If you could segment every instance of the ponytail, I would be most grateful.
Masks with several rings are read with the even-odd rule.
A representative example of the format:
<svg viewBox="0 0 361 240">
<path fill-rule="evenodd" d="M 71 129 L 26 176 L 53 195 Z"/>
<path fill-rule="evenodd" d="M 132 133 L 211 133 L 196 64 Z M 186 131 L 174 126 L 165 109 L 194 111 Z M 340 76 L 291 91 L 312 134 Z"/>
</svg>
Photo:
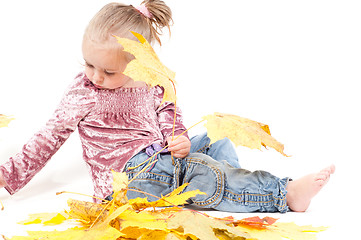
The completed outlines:
<svg viewBox="0 0 361 240">
<path fill-rule="evenodd" d="M 170 26 L 173 22 L 172 18 L 172 14 L 171 10 L 163 1 L 159 0 L 144 0 L 141 6 L 144 5 L 149 12 L 151 14 L 147 16 L 143 14 L 143 16 L 147 18 L 149 22 L 148 23 L 150 27 L 151 35 L 152 39 L 156 39 L 156 40 L 161 46 L 161 42 L 159 36 L 162 35 L 162 28 L 167 27 L 170 34 Z"/>
</svg>

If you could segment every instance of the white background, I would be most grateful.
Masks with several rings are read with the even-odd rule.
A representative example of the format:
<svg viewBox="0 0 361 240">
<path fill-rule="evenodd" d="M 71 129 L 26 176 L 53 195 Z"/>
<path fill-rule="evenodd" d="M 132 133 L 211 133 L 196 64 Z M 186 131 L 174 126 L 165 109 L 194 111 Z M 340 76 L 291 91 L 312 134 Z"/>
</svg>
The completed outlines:
<svg viewBox="0 0 361 240">
<path fill-rule="evenodd" d="M 335 163 L 337 170 L 330 182 L 314 200 L 309 210 L 305 213 L 269 214 L 255 214 L 277 217 L 282 221 L 294 221 L 300 224 L 326 225 L 331 227 L 326 232 L 319 234 L 319 239 L 356 236 L 356 220 L 360 211 L 358 206 L 360 153 L 359 148 L 361 129 L 360 98 L 361 54 L 361 8 L 359 1 L 339 0 L 270 1 L 192 0 L 172 1 L 165 1 L 173 9 L 174 23 L 171 37 L 164 36 L 162 49 L 156 48 L 162 61 L 177 74 L 179 104 L 182 108 L 187 127 L 197 122 L 204 116 L 216 111 L 235 114 L 268 124 L 274 137 L 285 144 L 285 152 L 293 157 L 286 158 L 273 150 L 250 150 L 242 147 L 238 148 L 241 166 L 251 170 L 261 169 L 269 171 L 280 177 L 288 176 L 294 178 L 317 171 L 330 164 Z M 19 152 L 23 145 L 49 118 L 60 100 L 65 89 L 82 68 L 81 42 L 83 31 L 90 19 L 107 1 L 96 0 L 56 1 L 34 0 L 30 1 L 21 0 L 17 1 L 1 1 L 0 6 L 0 113 L 13 116 L 17 119 L 7 128 L 0 129 L 0 163 Z M 43 170 L 28 185 L 15 195 L 9 196 L 4 189 L 0 190 L 0 198 L 6 209 L 0 213 L 0 233 L 8 236 L 25 234 L 25 229 L 47 229 L 37 226 L 20 226 L 15 223 L 25 219 L 29 213 L 60 211 L 66 207 L 68 197 L 85 198 L 71 195 L 56 196 L 54 192 L 66 190 L 92 194 L 92 188 L 86 167 L 82 160 L 81 148 L 77 133 L 74 133 Z M 200 126 L 191 131 L 191 135 L 205 130 Z M 240 219 L 253 214 L 232 214 Z M 136 6 L 141 1 L 126 1 Z"/>
</svg>

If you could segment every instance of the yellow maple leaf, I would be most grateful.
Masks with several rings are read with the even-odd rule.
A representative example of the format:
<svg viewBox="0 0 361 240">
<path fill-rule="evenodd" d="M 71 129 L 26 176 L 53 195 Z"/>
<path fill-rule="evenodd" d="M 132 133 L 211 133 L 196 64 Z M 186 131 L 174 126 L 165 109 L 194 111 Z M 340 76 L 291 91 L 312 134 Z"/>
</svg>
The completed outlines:
<svg viewBox="0 0 361 240">
<path fill-rule="evenodd" d="M 77 227 L 68 229 L 65 231 L 28 231 L 28 236 L 15 236 L 9 240 L 37 240 L 41 239 L 46 240 L 46 239 L 51 240 L 85 240 L 83 239 L 92 240 L 108 240 L 113 239 L 115 240 L 122 235 L 118 230 L 108 225 L 101 225 L 101 226 L 88 229 L 81 228 Z"/>
<path fill-rule="evenodd" d="M 170 193 L 162 197 L 156 201 L 150 202 L 145 198 L 141 198 L 131 199 L 130 198 L 129 203 L 135 210 L 144 209 L 150 207 L 159 207 L 176 206 L 180 205 L 187 204 L 187 200 L 188 200 L 192 197 L 194 197 L 199 194 L 206 194 L 198 190 L 189 191 L 182 193 L 181 193 L 185 188 L 188 184 L 187 182 Z"/>
<path fill-rule="evenodd" d="M 216 114 L 208 115 L 202 118 L 207 121 L 205 125 L 207 129 L 207 135 L 211 140 L 211 144 L 226 137 L 230 139 L 236 146 L 242 145 L 248 147 L 252 149 L 257 149 L 261 150 L 262 146 L 266 147 L 267 146 L 273 148 L 285 156 L 288 156 L 283 152 L 284 148 L 284 145 L 271 136 L 270 131 L 268 125 L 264 124 L 245 118 L 234 115 L 229 114 L 215 113 Z"/>
<path fill-rule="evenodd" d="M 128 178 L 126 174 L 127 173 L 121 172 L 116 172 L 112 170 L 113 180 L 113 190 L 114 192 L 118 192 L 126 190 L 128 186 Z"/>
<path fill-rule="evenodd" d="M 131 40 L 126 38 L 122 38 L 115 36 L 118 42 L 124 47 L 124 51 L 131 53 L 135 58 L 131 62 L 127 64 L 124 74 L 130 77 L 135 81 L 142 81 L 147 83 L 151 87 L 159 85 L 163 87 L 164 91 L 163 102 L 166 101 L 175 102 L 176 100 L 175 87 L 174 89 L 175 81 L 175 73 L 162 64 L 154 50 L 150 44 L 146 40 L 142 35 L 132 31 L 133 35 L 139 40 L 139 42 Z"/>
<path fill-rule="evenodd" d="M 128 182 L 128 178 L 125 172 L 116 172 L 112 170 L 113 178 L 113 198 L 116 204 L 118 205 L 122 205 L 127 203 L 128 201 L 126 194 L 127 192 Z"/>
<path fill-rule="evenodd" d="M 0 115 L 0 128 L 3 127 L 7 127 L 9 123 L 13 120 L 15 119 L 13 118 L 12 117 L 1 114 Z"/>
<path fill-rule="evenodd" d="M 235 228 L 227 225 L 223 222 L 198 213 L 193 211 L 180 211 L 176 213 L 178 214 L 173 213 L 167 222 L 168 226 L 168 229 L 178 230 L 184 234 L 190 237 L 194 236 L 196 239 L 219 240 L 218 236 L 215 235 L 215 231 L 219 235 L 225 239 L 235 239 L 236 236 L 240 239 L 251 239 L 250 235 Z"/>
<path fill-rule="evenodd" d="M 154 231 L 145 231 L 140 233 L 142 233 L 139 237 L 138 239 L 141 240 L 178 240 L 187 239 L 187 237 L 177 232 L 176 232 L 153 230 Z"/>
<path fill-rule="evenodd" d="M 60 212 L 62 213 L 45 213 L 31 214 L 29 215 L 29 219 L 24 221 L 18 222 L 18 224 L 26 225 L 33 224 L 37 224 L 41 223 L 44 225 L 57 225 L 62 223 L 69 218 L 68 214 L 64 212 Z"/>
<path fill-rule="evenodd" d="M 71 210 L 67 212 L 70 218 L 75 219 L 81 222 L 86 226 L 90 226 L 96 219 L 100 220 L 105 218 L 108 212 L 104 211 L 104 205 L 96 203 L 85 201 L 76 200 L 72 199 L 68 199 L 67 203 Z"/>
<path fill-rule="evenodd" d="M 148 211 L 144 211 L 136 212 L 133 210 L 127 210 L 118 215 L 117 219 L 120 221 L 120 225 L 122 229 L 124 228 L 132 227 L 145 228 L 149 230 L 165 230 L 167 229 L 167 225 L 165 219 Z"/>
<path fill-rule="evenodd" d="M 143 228 L 131 227 L 129 227 L 121 231 L 124 235 L 124 239 L 128 239 L 147 240 L 188 240 L 191 238 L 187 238 L 187 236 L 179 232 L 171 230 L 164 230 L 166 231 L 158 230 L 151 230 Z"/>
<path fill-rule="evenodd" d="M 113 227 L 110 223 L 119 215 L 130 207 L 130 205 L 124 205 L 121 207 L 115 209 L 112 214 L 108 212 L 110 211 L 103 212 L 100 204 L 93 203 L 73 200 L 68 202 L 76 212 L 72 212 L 73 216 L 81 216 L 82 219 L 94 219 L 98 213 L 104 213 L 104 216 L 102 218 L 98 218 L 98 222 L 93 225 L 92 227 L 88 227 L 89 224 L 85 227 L 78 228 L 80 227 L 71 228 L 65 231 L 29 231 L 28 234 L 30 236 L 21 237 L 23 236 L 17 236 L 10 239 L 12 240 L 48 239 L 55 240 L 80 240 L 84 239 L 95 240 L 108 240 L 112 239 L 116 240 L 122 235 L 119 230 Z M 35 218 L 43 217 L 48 218 L 55 214 L 39 214 L 32 216 Z M 37 219 L 32 223 L 38 223 Z M 90 216 L 86 216 L 86 213 L 90 214 Z"/>
</svg>

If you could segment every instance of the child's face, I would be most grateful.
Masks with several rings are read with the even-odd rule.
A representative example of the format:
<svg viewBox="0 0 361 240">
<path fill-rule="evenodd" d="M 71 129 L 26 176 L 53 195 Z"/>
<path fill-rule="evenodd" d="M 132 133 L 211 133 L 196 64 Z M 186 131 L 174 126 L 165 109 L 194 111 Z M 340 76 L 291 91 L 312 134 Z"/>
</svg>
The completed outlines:
<svg viewBox="0 0 361 240">
<path fill-rule="evenodd" d="M 83 41 L 83 55 L 85 62 L 85 73 L 88 78 L 97 88 L 106 89 L 114 89 L 122 87 L 129 87 L 133 82 L 133 80 L 127 76 L 123 74 L 123 72 L 128 62 L 125 52 L 121 52 L 112 48 L 104 46 L 91 43 L 88 41 Z"/>
</svg>

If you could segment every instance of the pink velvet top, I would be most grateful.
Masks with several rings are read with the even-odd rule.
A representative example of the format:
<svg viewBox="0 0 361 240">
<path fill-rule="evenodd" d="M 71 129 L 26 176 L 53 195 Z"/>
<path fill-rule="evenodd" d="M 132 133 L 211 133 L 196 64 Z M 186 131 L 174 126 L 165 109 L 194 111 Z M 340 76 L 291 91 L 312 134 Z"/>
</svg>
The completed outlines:
<svg viewBox="0 0 361 240">
<path fill-rule="evenodd" d="M 112 193 L 112 177 L 111 170 L 122 171 L 128 160 L 154 142 L 164 146 L 166 138 L 172 134 L 174 114 L 174 104 L 167 102 L 160 105 L 163 95 L 163 88 L 159 87 L 147 88 L 120 88 L 112 90 L 97 89 L 87 78 L 85 74 L 81 72 L 68 89 L 53 116 L 42 129 L 35 134 L 17 155 L 11 158 L 4 164 L 0 166 L 0 170 L 7 184 L 6 188 L 11 195 L 26 185 L 45 165 L 48 161 L 68 138 L 73 131 L 78 127 L 83 149 L 83 158 L 89 166 L 94 188 L 95 196 L 103 198 Z M 175 135 L 180 134 L 187 129 L 183 126 L 181 112 L 177 108 Z"/>
</svg>

